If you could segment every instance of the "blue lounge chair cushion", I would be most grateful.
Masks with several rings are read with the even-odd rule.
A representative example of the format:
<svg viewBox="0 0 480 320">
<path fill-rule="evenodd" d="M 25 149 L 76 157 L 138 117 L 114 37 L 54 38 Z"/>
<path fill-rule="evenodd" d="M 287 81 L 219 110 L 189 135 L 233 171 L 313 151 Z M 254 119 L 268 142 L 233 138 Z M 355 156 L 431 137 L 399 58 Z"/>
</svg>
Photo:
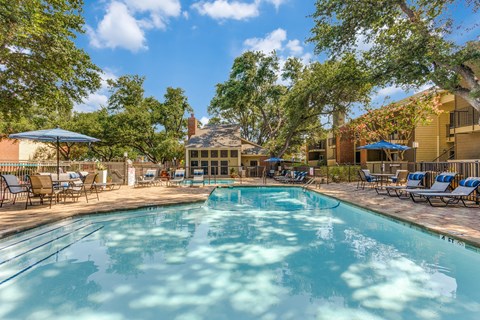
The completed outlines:
<svg viewBox="0 0 480 320">
<path fill-rule="evenodd" d="M 366 176 L 367 183 L 368 182 L 372 182 L 373 180 L 371 176 Z"/>
<path fill-rule="evenodd" d="M 70 179 L 78 179 L 80 178 L 80 174 L 73 172 L 69 174 Z"/>
<path fill-rule="evenodd" d="M 450 175 L 440 175 L 436 177 L 436 181 L 441 182 L 446 182 L 450 183 L 451 182 L 454 180 L 454 176 Z"/>
<path fill-rule="evenodd" d="M 408 180 L 422 180 L 424 176 L 424 174 L 418 174 L 412 173 L 408 175 Z"/>
<path fill-rule="evenodd" d="M 471 180 L 464 179 L 459 182 L 460 187 L 461 186 L 468 187 L 478 187 L 480 183 L 480 180 L 475 180 L 471 179 Z"/>
</svg>

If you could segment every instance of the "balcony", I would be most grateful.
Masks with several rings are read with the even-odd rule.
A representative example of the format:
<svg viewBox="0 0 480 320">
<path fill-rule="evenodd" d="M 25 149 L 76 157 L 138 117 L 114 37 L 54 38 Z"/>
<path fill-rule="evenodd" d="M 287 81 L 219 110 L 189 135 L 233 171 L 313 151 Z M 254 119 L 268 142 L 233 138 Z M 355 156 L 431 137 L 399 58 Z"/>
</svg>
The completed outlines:
<svg viewBox="0 0 480 320">
<path fill-rule="evenodd" d="M 456 129 L 455 132 L 459 133 L 464 132 L 480 130 L 479 124 L 480 114 L 477 110 L 472 107 L 467 107 L 455 111 L 450 113 L 450 123 L 448 133 L 452 133 L 452 129 Z M 458 128 L 464 128 L 464 129 L 459 131 Z M 470 128 L 465 128 L 466 127 L 472 127 Z"/>
</svg>

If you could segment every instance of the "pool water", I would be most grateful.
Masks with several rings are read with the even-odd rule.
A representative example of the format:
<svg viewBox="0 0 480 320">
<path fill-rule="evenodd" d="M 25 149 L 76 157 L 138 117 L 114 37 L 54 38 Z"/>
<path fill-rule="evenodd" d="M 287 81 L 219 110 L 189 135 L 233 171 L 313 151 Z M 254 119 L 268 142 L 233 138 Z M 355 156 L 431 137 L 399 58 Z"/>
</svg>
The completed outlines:
<svg viewBox="0 0 480 320">
<path fill-rule="evenodd" d="M 299 188 L 239 188 L 217 188 L 203 206 L 196 205 L 153 208 L 70 220 L 34 230 L 0 242 L 0 319 L 342 319 L 479 319 L 480 309 L 480 255 L 457 245 L 409 228 L 376 215 Z"/>
</svg>

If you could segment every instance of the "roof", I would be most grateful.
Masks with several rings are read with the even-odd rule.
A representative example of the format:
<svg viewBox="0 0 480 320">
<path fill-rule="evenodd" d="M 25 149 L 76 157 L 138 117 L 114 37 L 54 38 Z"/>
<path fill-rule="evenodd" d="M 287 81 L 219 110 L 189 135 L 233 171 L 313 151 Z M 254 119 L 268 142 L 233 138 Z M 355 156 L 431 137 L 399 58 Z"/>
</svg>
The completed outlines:
<svg viewBox="0 0 480 320">
<path fill-rule="evenodd" d="M 260 146 L 250 142 L 242 139 L 242 143 L 241 152 L 243 155 L 266 155 L 267 153 L 267 151 Z"/>
<path fill-rule="evenodd" d="M 242 144 L 240 136 L 240 127 L 237 125 L 206 125 L 202 128 L 196 128 L 196 133 L 188 141 L 185 147 L 189 149 L 196 148 L 240 148 Z"/>
</svg>

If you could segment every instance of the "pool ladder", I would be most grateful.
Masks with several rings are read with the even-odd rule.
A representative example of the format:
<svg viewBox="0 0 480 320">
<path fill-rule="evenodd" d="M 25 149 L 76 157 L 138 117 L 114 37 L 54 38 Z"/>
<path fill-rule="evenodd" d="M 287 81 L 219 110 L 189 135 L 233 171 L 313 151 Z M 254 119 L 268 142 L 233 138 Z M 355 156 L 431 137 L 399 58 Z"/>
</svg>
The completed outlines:
<svg viewBox="0 0 480 320">
<path fill-rule="evenodd" d="M 310 180 L 309 180 L 302 186 L 302 190 L 305 191 L 307 190 L 309 186 L 313 184 L 315 181 L 315 179 L 314 178 L 310 178 Z"/>
</svg>

